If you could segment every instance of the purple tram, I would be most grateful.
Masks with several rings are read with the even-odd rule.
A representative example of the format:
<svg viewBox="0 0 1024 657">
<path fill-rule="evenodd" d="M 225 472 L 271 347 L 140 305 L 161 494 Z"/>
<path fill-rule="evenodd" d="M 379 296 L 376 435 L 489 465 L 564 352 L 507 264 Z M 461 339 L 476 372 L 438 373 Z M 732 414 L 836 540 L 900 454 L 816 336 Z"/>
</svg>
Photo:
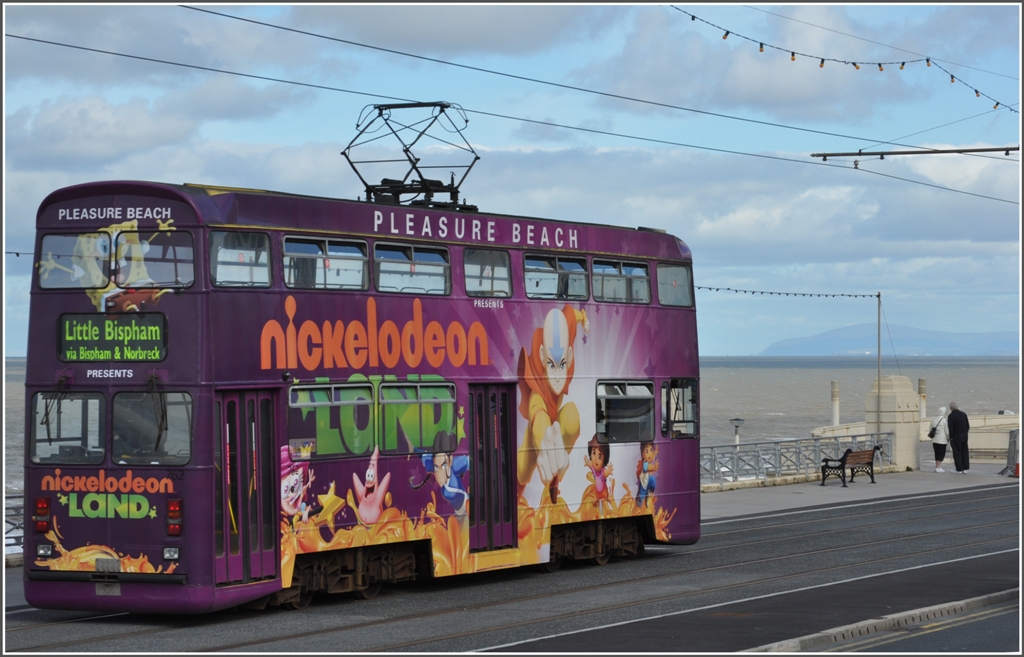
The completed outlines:
<svg viewBox="0 0 1024 657">
<path fill-rule="evenodd" d="M 383 583 L 537 564 L 551 570 L 568 558 L 596 562 L 642 554 L 645 542 L 695 543 L 700 535 L 698 346 L 690 251 L 682 241 L 661 231 L 301 196 L 255 190 L 120 181 L 78 185 L 52 192 L 38 209 L 27 365 L 25 595 L 39 608 L 197 613 L 239 606 L 305 606 L 317 591 L 372 597 Z"/>
</svg>

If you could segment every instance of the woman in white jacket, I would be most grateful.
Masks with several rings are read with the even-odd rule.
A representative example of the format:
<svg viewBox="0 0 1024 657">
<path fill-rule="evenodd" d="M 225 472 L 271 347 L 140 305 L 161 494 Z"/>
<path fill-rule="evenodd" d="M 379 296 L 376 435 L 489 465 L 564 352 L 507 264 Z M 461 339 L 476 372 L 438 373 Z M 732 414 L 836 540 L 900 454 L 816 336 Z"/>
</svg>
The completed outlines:
<svg viewBox="0 0 1024 657">
<path fill-rule="evenodd" d="M 932 438 L 936 466 L 935 472 L 940 473 L 945 472 L 941 466 L 945 456 L 949 437 L 946 414 L 946 407 L 940 407 L 938 419 L 933 420 L 932 425 L 935 429 L 935 434 Z"/>
</svg>

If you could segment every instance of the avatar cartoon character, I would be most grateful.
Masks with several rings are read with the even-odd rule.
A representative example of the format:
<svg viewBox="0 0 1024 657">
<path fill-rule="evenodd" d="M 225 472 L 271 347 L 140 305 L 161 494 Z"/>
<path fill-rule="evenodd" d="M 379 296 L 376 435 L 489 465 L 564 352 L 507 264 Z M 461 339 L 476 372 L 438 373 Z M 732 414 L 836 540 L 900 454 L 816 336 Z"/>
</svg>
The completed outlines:
<svg viewBox="0 0 1024 657">
<path fill-rule="evenodd" d="M 638 462 L 637 468 L 638 490 L 636 500 L 638 507 L 643 508 L 649 496 L 654 494 L 656 487 L 656 478 L 655 474 L 659 468 L 657 458 L 658 450 L 653 442 L 644 442 L 641 448 L 641 457 Z"/>
<path fill-rule="evenodd" d="M 155 304 L 169 289 L 154 289 L 145 264 L 145 254 L 150 250 L 150 242 L 162 232 L 175 230 L 171 219 L 165 222 L 157 219 L 158 231 L 146 240 L 140 239 L 137 220 L 133 220 L 111 225 L 97 230 L 101 233 L 106 233 L 107 239 L 101 239 L 98 233 L 84 234 L 79 236 L 73 249 L 71 269 L 58 264 L 50 254 L 38 263 L 41 275 L 45 279 L 51 270 L 57 269 L 70 273 L 72 281 L 79 281 L 85 290 L 99 312 L 140 312 L 150 303 Z M 100 264 L 107 262 L 111 245 L 116 245 L 114 274 L 108 277 Z"/>
<path fill-rule="evenodd" d="M 575 402 L 561 404 L 574 374 L 574 345 L 577 323 L 582 324 L 584 332 L 589 332 L 589 323 L 585 311 L 576 310 L 567 303 L 562 310 L 552 309 L 546 316 L 543 327 L 535 329 L 529 354 L 524 347 L 520 352 L 517 369 L 521 398 L 519 410 L 528 423 L 523 442 L 518 453 L 518 490 L 520 497 L 537 469 L 544 488 L 549 491 L 552 504 L 557 501 L 558 483 L 569 467 L 569 455 L 580 433 L 580 418 Z"/>
<path fill-rule="evenodd" d="M 452 434 L 442 431 L 436 435 L 434 442 L 435 453 L 424 453 L 420 455 L 426 473 L 422 481 L 416 484 L 410 476 L 410 484 L 413 489 L 419 489 L 432 477 L 439 487 L 443 498 L 453 507 L 454 513 L 460 524 L 465 520 L 468 510 L 469 495 L 462 480 L 469 468 L 469 459 L 467 455 L 454 456 L 456 437 Z"/>
<path fill-rule="evenodd" d="M 356 508 L 358 519 L 365 525 L 371 525 L 377 522 L 382 513 L 388 486 L 390 481 L 390 473 L 385 474 L 382 478 L 378 478 L 378 470 L 379 448 L 375 447 L 365 474 L 365 484 L 359 480 L 357 475 L 353 472 L 353 482 L 357 504 Z"/>
<path fill-rule="evenodd" d="M 289 519 L 293 519 L 300 515 L 303 522 L 307 522 L 312 509 L 304 500 L 306 494 L 315 478 L 312 470 L 307 462 L 292 462 L 288 448 L 287 444 L 280 448 L 281 498 L 281 512 Z"/>
<path fill-rule="evenodd" d="M 609 464 L 610 454 L 609 444 L 600 443 L 596 435 L 588 443 L 588 454 L 584 456 L 584 463 L 591 471 L 595 487 L 595 498 L 598 502 L 609 499 L 609 488 L 608 479 L 613 473 L 613 465 Z"/>
</svg>

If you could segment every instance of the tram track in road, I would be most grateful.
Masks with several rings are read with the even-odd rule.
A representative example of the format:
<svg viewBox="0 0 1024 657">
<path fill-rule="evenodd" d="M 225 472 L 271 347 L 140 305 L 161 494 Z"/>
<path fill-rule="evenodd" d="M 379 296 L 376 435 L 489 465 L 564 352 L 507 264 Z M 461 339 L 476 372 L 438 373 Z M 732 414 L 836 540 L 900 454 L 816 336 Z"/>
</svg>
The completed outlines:
<svg viewBox="0 0 1024 657">
<path fill-rule="evenodd" d="M 580 610 L 512 623 L 454 633 L 439 637 L 367 649 L 368 651 L 397 650 L 411 646 L 472 636 L 487 632 L 509 630 L 586 615 L 590 615 L 650 604 L 674 601 L 696 596 L 712 594 L 853 568 L 962 549 L 969 549 L 1009 540 L 1016 540 L 1017 536 L 1005 536 L 982 541 L 977 541 L 827 567 L 750 580 L 722 586 L 689 591 L 635 601 Z M 725 570 L 731 568 L 806 559 L 811 556 L 894 543 L 911 539 L 970 533 L 974 530 L 1017 524 L 1015 520 L 961 527 L 907 537 L 903 536 L 845 546 L 803 551 L 753 560 L 732 561 L 728 563 L 599 584 L 589 586 L 474 604 L 471 609 L 478 610 L 554 599 L 561 596 L 586 594 L 624 585 L 631 586 L 694 574 Z M 212 652 L 241 649 L 287 641 L 299 641 L 313 637 L 369 629 L 395 623 L 423 621 L 465 611 L 465 606 L 453 606 L 441 609 L 324 628 L 235 643 L 195 648 L 195 652 Z M 152 627 L 142 630 L 15 649 L 11 652 L 50 650 L 121 640 L 177 631 L 184 628 L 177 623 L 173 626 Z M 209 619 L 215 625 L 235 623 L 236 619 L 227 620 Z M 94 619 L 86 618 L 67 622 L 80 622 Z M 38 628 L 51 623 L 29 626 Z"/>
<path fill-rule="evenodd" d="M 414 646 L 448 641 L 491 632 L 519 629 L 539 624 L 600 613 L 611 612 L 626 608 L 634 608 L 638 606 L 637 602 L 632 601 L 613 605 L 608 605 L 587 610 L 569 612 L 546 617 L 444 635 L 423 640 L 412 641 L 365 649 L 366 652 L 385 652 Z M 742 582 L 709 589 L 704 589 L 646 599 L 641 604 L 650 604 L 673 601 L 695 596 L 728 591 L 751 586 L 780 581 L 838 570 L 848 570 L 850 566 L 846 565 L 812 570 Z M 904 558 L 909 555 L 899 555 L 880 559 L 858 562 L 857 566 L 869 565 Z M 938 553 L 966 546 L 954 546 L 915 553 L 917 555 Z M 969 544 L 967 547 L 974 547 L 1007 539 L 1001 538 Z"/>
</svg>

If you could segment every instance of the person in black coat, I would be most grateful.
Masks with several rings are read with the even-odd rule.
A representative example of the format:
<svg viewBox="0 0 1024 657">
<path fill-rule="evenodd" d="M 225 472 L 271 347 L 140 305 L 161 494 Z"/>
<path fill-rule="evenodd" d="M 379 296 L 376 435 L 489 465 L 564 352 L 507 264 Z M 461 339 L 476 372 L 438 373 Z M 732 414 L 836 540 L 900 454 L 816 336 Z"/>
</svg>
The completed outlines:
<svg viewBox="0 0 1024 657">
<path fill-rule="evenodd" d="M 956 402 L 950 402 L 951 411 L 947 418 L 947 423 L 949 435 L 949 443 L 953 453 L 954 463 L 957 473 L 966 474 L 969 467 L 968 437 L 969 427 L 968 417 L 964 412 L 959 410 Z"/>
</svg>

